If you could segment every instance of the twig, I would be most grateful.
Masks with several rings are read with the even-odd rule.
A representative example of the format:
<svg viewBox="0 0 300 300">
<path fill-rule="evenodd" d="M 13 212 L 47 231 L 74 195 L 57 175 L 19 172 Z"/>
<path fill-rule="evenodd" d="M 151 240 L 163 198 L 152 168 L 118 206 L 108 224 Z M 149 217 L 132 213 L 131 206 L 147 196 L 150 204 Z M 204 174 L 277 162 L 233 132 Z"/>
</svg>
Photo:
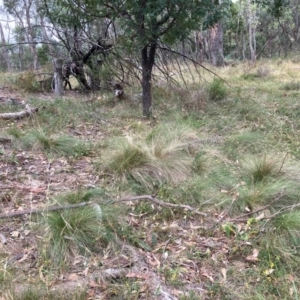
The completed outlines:
<svg viewBox="0 0 300 300">
<path fill-rule="evenodd" d="M 59 210 L 76 208 L 86 206 L 92 204 L 89 202 L 83 202 L 76 204 L 71 204 L 58 206 L 53 206 L 40 209 L 29 209 L 21 211 L 11 212 L 4 213 L 0 214 L 0 219 L 3 218 L 17 217 L 28 214 L 33 214 L 46 213 L 51 211 L 55 211 Z"/>
<path fill-rule="evenodd" d="M 0 214 L 0 219 L 5 218 L 16 217 L 28 214 L 32 214 L 47 213 L 51 211 L 53 211 L 67 209 L 77 208 L 93 204 L 92 202 L 80 202 L 82 203 L 64 205 L 60 205 L 47 207 L 40 209 L 29 209 L 21 211 L 11 212 L 4 213 Z M 186 209 L 195 213 L 203 216 L 207 216 L 207 214 L 199 211 L 187 205 L 183 205 L 177 204 L 166 203 L 153 197 L 150 195 L 141 195 L 143 196 L 138 196 L 134 197 L 119 199 L 121 200 L 116 200 L 109 202 L 110 204 L 129 201 L 140 200 L 149 200 L 161 206 L 180 208 Z"/>
<path fill-rule="evenodd" d="M 285 156 L 279 169 L 277 174 L 279 174 L 281 171 L 283 166 L 288 154 L 288 152 L 286 152 Z"/>
<path fill-rule="evenodd" d="M 248 213 L 244 214 L 232 219 L 228 220 L 228 222 L 237 221 L 241 221 L 241 219 L 245 219 L 244 218 L 257 213 L 264 210 L 268 208 L 275 202 L 279 200 L 283 195 L 283 189 L 280 194 L 281 195 L 271 201 L 269 204 L 254 211 L 252 211 Z M 270 217 L 266 217 L 264 219 L 268 218 Z"/>
<path fill-rule="evenodd" d="M 211 229 L 213 228 L 223 221 L 226 216 L 227 216 L 231 209 L 233 205 L 236 200 L 237 199 L 233 199 L 229 207 L 225 213 L 223 215 L 218 221 L 208 228 L 206 229 Z"/>
<path fill-rule="evenodd" d="M 129 201 L 142 200 L 148 200 L 153 202 L 161 206 L 167 207 L 182 208 L 191 211 L 196 214 L 204 216 L 207 216 L 207 214 L 202 212 L 200 212 L 196 209 L 188 205 L 184 205 L 178 204 L 167 203 L 156 198 L 150 195 L 140 195 L 142 196 L 137 196 L 133 197 L 125 198 L 118 200 L 113 201 L 112 203 L 125 202 Z"/>
</svg>

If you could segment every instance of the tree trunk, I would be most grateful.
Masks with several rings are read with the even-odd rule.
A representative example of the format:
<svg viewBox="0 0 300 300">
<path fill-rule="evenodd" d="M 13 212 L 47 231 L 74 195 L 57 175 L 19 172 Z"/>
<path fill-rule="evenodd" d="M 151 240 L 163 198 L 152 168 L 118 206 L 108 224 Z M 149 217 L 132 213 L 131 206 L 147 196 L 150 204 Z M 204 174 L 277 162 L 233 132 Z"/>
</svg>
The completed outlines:
<svg viewBox="0 0 300 300">
<path fill-rule="evenodd" d="M 152 114 L 152 100 L 151 83 L 152 71 L 155 59 L 155 57 L 157 42 L 155 41 L 150 44 L 150 48 L 149 46 L 145 46 L 141 51 L 142 67 L 142 96 L 143 102 L 142 100 L 143 110 L 143 116 L 150 118 Z M 149 51 L 148 53 L 148 49 L 149 47 Z"/>
<path fill-rule="evenodd" d="M 216 67 L 224 66 L 223 42 L 223 27 L 221 22 L 219 22 L 209 29 L 209 51 L 210 61 L 213 66 L 218 66 Z"/>
<path fill-rule="evenodd" d="M 28 0 L 28 2 L 26 1 L 24 1 L 25 8 L 26 12 L 26 16 L 27 26 L 26 31 L 27 39 L 30 44 L 29 44 L 33 58 L 33 67 L 35 70 L 38 69 L 38 58 L 36 48 L 35 39 L 35 35 L 32 27 L 31 20 L 31 14 L 30 10 L 33 4 L 33 2 L 32 0 Z"/>
<path fill-rule="evenodd" d="M 4 59 L 6 63 L 7 69 L 9 71 L 11 71 L 11 65 L 8 49 L 9 48 L 5 46 L 6 44 L 6 42 L 3 30 L 1 23 L 0 21 L 0 29 L 1 43 L 3 46 L 2 54 Z"/>
<path fill-rule="evenodd" d="M 54 74 L 55 86 L 55 94 L 61 96 L 63 95 L 63 72 L 62 74 L 63 60 L 61 59 L 54 59 L 53 61 L 55 70 Z"/>
<path fill-rule="evenodd" d="M 256 58 L 256 53 L 255 49 L 256 47 L 255 32 L 254 17 L 254 13 L 252 10 L 251 4 L 251 0 L 247 0 L 247 18 L 248 24 L 249 42 L 250 56 L 251 64 L 255 64 Z"/>
</svg>

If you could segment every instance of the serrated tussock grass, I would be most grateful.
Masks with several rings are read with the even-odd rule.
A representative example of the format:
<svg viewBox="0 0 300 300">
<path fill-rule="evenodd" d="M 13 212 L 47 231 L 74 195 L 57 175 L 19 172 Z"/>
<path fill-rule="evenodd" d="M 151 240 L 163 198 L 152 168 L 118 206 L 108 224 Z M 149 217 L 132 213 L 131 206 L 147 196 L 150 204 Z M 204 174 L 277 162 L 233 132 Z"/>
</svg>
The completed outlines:
<svg viewBox="0 0 300 300">
<path fill-rule="evenodd" d="M 188 154 L 188 144 L 196 138 L 196 133 L 189 129 L 180 127 L 176 128 L 165 128 L 161 127 L 156 129 L 145 138 L 139 137 L 127 137 L 114 144 L 114 152 L 107 157 L 107 161 L 106 168 L 116 174 L 117 178 L 124 182 L 132 178 L 140 184 L 150 189 L 154 184 L 168 182 L 171 184 L 176 184 L 185 180 L 192 170 L 193 161 L 193 157 Z"/>
<path fill-rule="evenodd" d="M 47 242 L 49 246 L 48 248 L 50 256 L 55 265 L 59 265 L 69 258 L 72 252 L 76 252 L 81 254 L 88 255 L 93 251 L 96 245 L 97 239 L 100 233 L 101 223 L 101 214 L 96 210 L 91 207 L 85 207 L 83 208 L 67 209 L 63 211 L 59 211 L 50 213 L 47 218 L 49 240 Z"/>
<path fill-rule="evenodd" d="M 212 83 L 211 82 L 207 89 L 209 97 L 209 100 L 214 101 L 220 101 L 226 98 L 228 92 L 226 87 L 224 81 L 218 78 L 215 78 Z"/>
<path fill-rule="evenodd" d="M 102 189 L 93 189 L 91 190 L 81 190 L 71 193 L 62 195 L 57 197 L 57 202 L 61 205 L 80 203 L 90 201 L 95 203 L 83 207 L 75 208 L 67 208 L 49 213 L 46 217 L 47 231 L 45 242 L 47 246 L 47 253 L 56 266 L 62 265 L 71 257 L 76 254 L 90 255 L 94 251 L 99 251 L 101 248 L 114 240 L 119 222 L 118 213 L 118 208 L 102 203 L 104 203 L 107 196 Z"/>
<path fill-rule="evenodd" d="M 250 157 L 252 156 L 245 157 L 242 163 L 244 169 L 246 173 L 253 181 L 255 183 L 263 181 L 271 177 L 276 177 L 274 176 L 279 175 L 281 165 L 280 165 L 283 159 L 283 158 L 280 157 L 273 154 L 262 154 Z"/>
<path fill-rule="evenodd" d="M 38 151 L 43 151 L 50 154 L 58 156 L 83 156 L 89 154 L 91 150 L 92 146 L 80 140 L 70 136 L 62 135 L 53 135 L 49 134 L 42 130 L 38 130 L 27 133 L 27 135 L 22 138 L 22 143 L 26 148 L 30 148 L 35 151 L 40 150 Z"/>
</svg>

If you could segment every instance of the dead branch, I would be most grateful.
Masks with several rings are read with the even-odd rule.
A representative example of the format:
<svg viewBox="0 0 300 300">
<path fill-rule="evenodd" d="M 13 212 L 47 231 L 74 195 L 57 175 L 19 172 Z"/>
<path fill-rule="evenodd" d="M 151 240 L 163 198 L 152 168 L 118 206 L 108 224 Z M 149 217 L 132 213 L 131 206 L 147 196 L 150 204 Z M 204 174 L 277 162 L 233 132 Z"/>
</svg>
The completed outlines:
<svg viewBox="0 0 300 300">
<path fill-rule="evenodd" d="M 77 208 L 89 205 L 92 204 L 89 202 L 82 202 L 77 204 L 59 205 L 53 206 L 40 209 L 29 209 L 21 211 L 11 212 L 4 213 L 0 214 L 0 219 L 2 218 L 19 217 L 23 215 L 30 214 L 34 214 L 47 213 L 51 211 L 54 211 L 68 209 Z"/>
<path fill-rule="evenodd" d="M 279 196 L 271 201 L 270 203 L 254 211 L 249 212 L 242 215 L 238 216 L 235 218 L 227 220 L 228 222 L 237 221 L 244 221 L 248 219 L 245 219 L 245 218 L 258 213 L 269 208 L 276 202 L 280 199 L 281 199 L 284 194 L 283 195 L 283 190 L 282 190 Z M 270 219 L 271 217 L 276 215 L 280 213 L 278 212 L 273 215 L 268 217 L 261 218 L 264 219 Z M 292 206 L 295 207 L 295 205 Z"/>
<path fill-rule="evenodd" d="M 131 197 L 113 201 L 113 203 L 123 202 L 139 200 L 147 200 L 164 207 L 169 207 L 180 208 L 188 210 L 196 214 L 204 216 L 207 216 L 207 214 L 199 211 L 196 209 L 188 205 L 184 205 L 178 204 L 167 203 L 156 198 L 150 195 L 140 195 L 142 196 Z"/>
<path fill-rule="evenodd" d="M 11 119 L 19 119 L 30 116 L 37 112 L 38 112 L 39 108 L 31 108 L 28 106 L 26 106 L 26 109 L 22 111 L 18 112 L 10 113 L 4 113 L 0 114 L 0 119 L 8 120 Z"/>
<path fill-rule="evenodd" d="M 0 214 L 0 219 L 3 218 L 17 217 L 28 214 L 32 214 L 47 213 L 51 211 L 61 210 L 68 209 L 77 208 L 93 204 L 92 202 L 82 202 L 77 204 L 59 205 L 47 207 L 40 209 L 29 209 L 21 211 L 11 212 L 4 213 Z M 199 215 L 203 216 L 207 216 L 207 214 L 199 211 L 196 209 L 188 205 L 184 205 L 178 204 L 167 203 L 156 198 L 150 195 L 141 195 L 143 196 L 130 197 L 112 201 L 110 204 L 118 203 L 123 202 L 139 200 L 146 200 L 151 201 L 156 204 L 161 206 L 166 207 L 180 208 L 185 209 Z"/>
</svg>

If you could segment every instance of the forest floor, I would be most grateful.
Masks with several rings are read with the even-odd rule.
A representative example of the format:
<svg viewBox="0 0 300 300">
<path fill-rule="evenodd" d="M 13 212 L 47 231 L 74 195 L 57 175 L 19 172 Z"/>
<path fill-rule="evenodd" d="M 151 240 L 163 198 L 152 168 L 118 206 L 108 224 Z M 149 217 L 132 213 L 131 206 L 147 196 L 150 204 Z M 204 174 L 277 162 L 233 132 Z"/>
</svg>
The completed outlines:
<svg viewBox="0 0 300 300">
<path fill-rule="evenodd" d="M 213 86 L 213 75 L 203 72 L 203 79 L 186 89 L 161 84 L 153 86 L 154 118 L 148 119 L 141 118 L 141 104 L 115 99 L 113 93 L 83 94 L 77 91 L 67 91 L 63 97 L 56 97 L 50 92 L 28 93 L 17 87 L 13 79 L 0 78 L 0 176 L 0 299 L 236 299 L 299 299 L 300 282 L 299 273 L 300 217 L 298 212 L 300 169 L 299 101 L 300 87 L 299 64 L 296 57 L 287 60 L 259 61 L 254 68 L 242 63 L 213 71 L 225 80 L 225 84 Z M 79 211 L 84 208 L 70 208 L 49 212 L 49 207 L 70 205 L 75 203 L 101 208 L 105 222 L 87 219 L 87 224 L 92 228 L 94 222 L 103 227 L 96 236 L 90 237 L 82 222 L 73 229 L 73 218 L 68 211 Z M 23 111 L 26 104 L 40 109 L 36 114 L 17 120 L 1 120 L 1 113 Z M 139 158 L 145 152 L 157 155 L 154 160 L 143 164 Z M 50 222 L 59 216 L 64 224 L 60 231 Z M 59 248 L 54 238 L 57 230 L 66 248 Z M 86 239 L 82 245 L 76 236 L 81 229 Z M 211 99 L 210 93 L 220 95 L 220 99 Z M 19 212 L 20 216 L 8 216 Z"/>
</svg>

